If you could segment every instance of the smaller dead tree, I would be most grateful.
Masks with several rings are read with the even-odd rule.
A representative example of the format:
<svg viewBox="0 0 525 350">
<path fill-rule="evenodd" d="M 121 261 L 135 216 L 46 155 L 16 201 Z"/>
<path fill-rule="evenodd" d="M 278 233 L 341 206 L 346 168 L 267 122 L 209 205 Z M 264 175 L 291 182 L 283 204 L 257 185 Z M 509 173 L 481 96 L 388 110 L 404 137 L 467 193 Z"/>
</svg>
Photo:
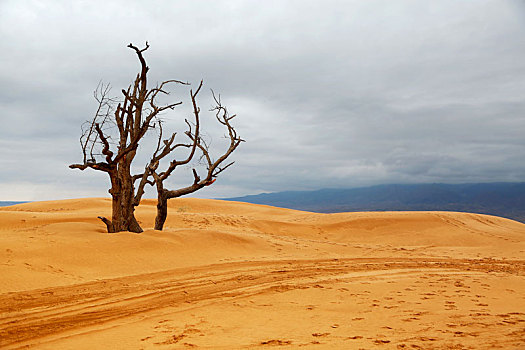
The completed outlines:
<svg viewBox="0 0 525 350">
<path fill-rule="evenodd" d="M 195 92 L 190 88 L 190 97 L 192 105 L 194 120 L 193 126 L 189 121 L 185 119 L 188 129 L 185 133 L 189 141 L 185 143 L 175 143 L 175 132 L 168 139 L 163 139 L 162 123 L 159 122 L 159 134 L 157 147 L 143 174 L 135 176 L 135 180 L 140 180 L 138 188 L 138 194 L 143 193 L 146 184 L 155 185 L 157 192 L 157 213 L 155 221 L 155 230 L 162 230 L 166 221 L 168 212 L 168 200 L 190 194 L 214 183 L 219 174 L 235 163 L 233 162 L 225 164 L 228 158 L 244 140 L 239 137 L 235 129 L 231 124 L 231 120 L 237 115 L 229 115 L 227 108 L 222 105 L 220 97 L 211 92 L 216 106 L 211 111 L 215 112 L 216 120 L 227 129 L 226 138 L 230 140 L 228 148 L 215 160 L 211 157 L 209 146 L 202 137 L 200 133 L 200 110 L 196 99 L 203 85 L 201 81 Z M 177 167 L 188 164 L 198 155 L 206 166 L 206 175 L 201 178 L 195 168 L 192 169 L 193 177 L 192 183 L 185 187 L 173 190 L 165 188 L 165 182 L 173 173 Z M 173 159 L 164 171 L 159 171 L 160 162 L 178 148 L 185 148 L 189 149 L 187 156 L 181 160 Z M 152 181 L 148 180 L 151 175 Z"/>
</svg>

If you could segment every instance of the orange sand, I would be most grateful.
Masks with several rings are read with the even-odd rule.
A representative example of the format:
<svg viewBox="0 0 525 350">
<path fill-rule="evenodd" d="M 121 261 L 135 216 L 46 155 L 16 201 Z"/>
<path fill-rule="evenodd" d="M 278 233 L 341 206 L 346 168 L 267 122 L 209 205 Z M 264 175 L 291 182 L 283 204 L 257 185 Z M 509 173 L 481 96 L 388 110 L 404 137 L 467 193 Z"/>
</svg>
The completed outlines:
<svg viewBox="0 0 525 350">
<path fill-rule="evenodd" d="M 96 215 L 110 216 L 110 201 L 106 199 L 80 199 L 60 201 L 29 203 L 0 209 L 0 347 L 7 349 L 25 348 L 46 349 L 171 349 L 198 348 L 216 349 L 289 348 L 336 349 L 525 349 L 525 224 L 487 215 L 441 212 L 398 212 L 318 214 L 240 203 L 198 199 L 172 199 L 165 231 L 152 231 L 156 202 L 146 199 L 136 214 L 146 231 L 141 234 L 125 233 L 107 234 Z"/>
</svg>

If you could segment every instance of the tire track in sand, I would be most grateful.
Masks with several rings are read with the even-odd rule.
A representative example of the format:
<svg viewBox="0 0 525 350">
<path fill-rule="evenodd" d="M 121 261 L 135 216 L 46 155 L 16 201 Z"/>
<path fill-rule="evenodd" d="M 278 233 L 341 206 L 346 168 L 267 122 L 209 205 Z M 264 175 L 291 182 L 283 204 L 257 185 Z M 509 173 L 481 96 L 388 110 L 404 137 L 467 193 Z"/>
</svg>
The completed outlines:
<svg viewBox="0 0 525 350">
<path fill-rule="evenodd" d="M 319 280 L 342 277 L 343 278 L 349 274 L 359 278 L 361 271 L 364 276 L 373 271 L 398 274 L 403 271 L 418 269 L 500 272 L 521 275 L 525 275 L 525 264 L 521 261 L 484 259 L 480 260 L 455 259 L 435 259 L 391 258 L 371 259 L 350 259 L 293 260 L 273 261 L 256 261 L 209 265 L 195 268 L 177 269 L 147 274 L 137 275 L 66 286 L 4 294 L 0 295 L 0 346 L 14 348 L 29 345 L 33 342 L 44 337 L 56 339 L 69 332 L 155 310 L 178 306 L 199 301 L 219 301 L 223 298 L 257 293 L 286 284 L 289 289 L 294 283 L 303 284 L 307 278 L 309 284 Z"/>
</svg>

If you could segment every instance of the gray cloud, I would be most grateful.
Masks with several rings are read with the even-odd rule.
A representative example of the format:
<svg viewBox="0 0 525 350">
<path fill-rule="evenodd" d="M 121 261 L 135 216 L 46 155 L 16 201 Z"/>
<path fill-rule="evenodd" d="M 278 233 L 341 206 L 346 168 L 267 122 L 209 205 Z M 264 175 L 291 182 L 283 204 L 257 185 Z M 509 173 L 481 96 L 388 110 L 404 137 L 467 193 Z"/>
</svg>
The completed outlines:
<svg viewBox="0 0 525 350">
<path fill-rule="evenodd" d="M 235 153 L 236 164 L 213 186 L 198 194 L 207 197 L 233 196 L 267 191 L 292 190 L 402 182 L 524 181 L 525 175 L 524 149 L 525 33 L 525 8 L 521 1 L 375 1 L 197 1 L 185 3 L 166 1 L 69 2 L 7 1 L 0 2 L 0 122 L 0 200 L 45 199 L 85 196 L 106 195 L 107 181 L 102 173 L 69 171 L 67 165 L 80 159 L 78 140 L 81 123 L 92 115 L 96 106 L 91 94 L 100 80 L 113 84 L 115 94 L 131 82 L 139 64 L 126 44 L 150 41 L 151 47 L 147 52 L 151 83 L 171 78 L 197 82 L 204 78 L 206 86 L 222 93 L 223 100 L 238 117 L 238 132 L 248 141 Z M 220 147 L 222 132 L 208 115 L 203 121 L 215 146 Z M 164 117 L 174 119 L 166 125 L 175 129 L 189 112 L 183 108 Z M 182 185 L 192 177 L 188 169 L 183 169 L 171 185 Z M 203 110 L 212 103 L 208 92 L 201 97 Z M 137 164 L 137 170 L 146 157 L 144 153 Z"/>
</svg>

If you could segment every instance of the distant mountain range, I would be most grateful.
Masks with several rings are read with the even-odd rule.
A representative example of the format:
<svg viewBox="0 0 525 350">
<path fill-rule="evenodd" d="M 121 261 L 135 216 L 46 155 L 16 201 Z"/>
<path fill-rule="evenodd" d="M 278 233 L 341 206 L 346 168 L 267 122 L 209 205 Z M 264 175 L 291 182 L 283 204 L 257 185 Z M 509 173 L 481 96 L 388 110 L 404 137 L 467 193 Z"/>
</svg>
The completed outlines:
<svg viewBox="0 0 525 350">
<path fill-rule="evenodd" d="M 412 184 L 402 185 L 396 184 L 346 189 L 323 189 L 315 191 L 291 191 L 271 193 L 224 199 L 226 200 L 239 201 L 323 213 L 362 211 L 452 211 L 469 212 L 494 215 L 513 219 L 518 221 L 525 222 L 525 183 L 480 183 L 478 184 Z"/>
<path fill-rule="evenodd" d="M 9 206 L 17 204 L 26 203 L 25 201 L 0 201 L 0 207 L 5 206 Z"/>
</svg>

